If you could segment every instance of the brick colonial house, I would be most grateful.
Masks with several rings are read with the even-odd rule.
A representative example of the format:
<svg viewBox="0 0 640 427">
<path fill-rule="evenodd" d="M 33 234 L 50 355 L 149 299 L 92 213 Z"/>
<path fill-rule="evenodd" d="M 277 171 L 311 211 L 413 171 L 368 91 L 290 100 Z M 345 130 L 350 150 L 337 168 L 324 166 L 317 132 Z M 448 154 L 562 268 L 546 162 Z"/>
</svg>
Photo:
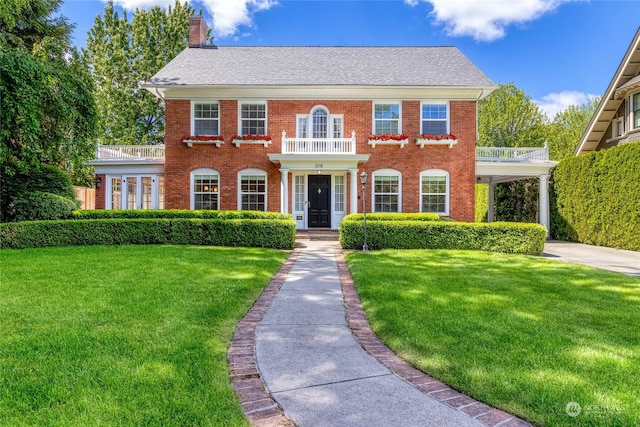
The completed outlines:
<svg viewBox="0 0 640 427">
<path fill-rule="evenodd" d="M 99 147 L 94 163 L 97 177 L 96 209 L 244 209 L 278 211 L 292 214 L 299 230 L 315 227 L 337 228 L 344 215 L 362 211 L 360 173 L 367 172 L 366 204 L 368 212 L 434 212 L 462 221 L 474 221 L 475 182 L 491 182 L 493 158 L 485 158 L 484 167 L 476 165 L 477 102 L 498 87 L 455 47 L 246 47 L 210 46 L 205 44 L 207 28 L 201 17 L 190 18 L 190 46 L 142 86 L 164 100 L 166 108 L 165 146 L 121 146 Z M 501 169 L 499 175 L 519 174 Z M 509 164 L 516 165 L 519 151 Z M 504 149 L 498 157 L 504 161 Z"/>
</svg>

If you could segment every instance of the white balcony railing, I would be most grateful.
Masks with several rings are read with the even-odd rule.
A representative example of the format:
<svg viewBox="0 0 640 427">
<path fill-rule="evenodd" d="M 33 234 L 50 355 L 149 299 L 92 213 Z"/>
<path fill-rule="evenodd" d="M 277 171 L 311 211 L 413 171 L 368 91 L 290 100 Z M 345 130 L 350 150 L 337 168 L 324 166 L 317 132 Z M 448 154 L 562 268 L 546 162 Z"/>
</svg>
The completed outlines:
<svg viewBox="0 0 640 427">
<path fill-rule="evenodd" d="M 544 147 L 523 147 L 519 148 L 511 147 L 476 147 L 476 161 L 490 161 L 511 162 L 532 161 L 530 160 L 541 161 L 545 161 L 549 160 L 549 154 L 548 145 L 545 141 Z"/>
<path fill-rule="evenodd" d="M 356 142 L 355 131 L 352 132 L 351 138 L 288 138 L 283 130 L 282 135 L 282 154 L 356 154 Z"/>
<path fill-rule="evenodd" d="M 106 146 L 98 145 L 96 152 L 96 160 L 164 160 L 165 156 L 165 145 L 118 145 Z"/>
</svg>

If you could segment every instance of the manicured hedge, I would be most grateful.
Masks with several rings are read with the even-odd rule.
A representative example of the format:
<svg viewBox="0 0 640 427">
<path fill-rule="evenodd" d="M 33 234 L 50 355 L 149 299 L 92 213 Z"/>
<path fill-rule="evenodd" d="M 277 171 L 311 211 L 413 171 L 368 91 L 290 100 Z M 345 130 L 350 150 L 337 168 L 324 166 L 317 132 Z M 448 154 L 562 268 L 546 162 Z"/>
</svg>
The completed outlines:
<svg viewBox="0 0 640 427">
<path fill-rule="evenodd" d="M 546 228 L 538 224 L 506 223 L 473 223 L 451 222 L 417 221 L 373 221 L 367 223 L 367 243 L 370 249 L 460 249 L 538 255 L 542 253 L 546 239 Z M 362 249 L 363 243 L 363 221 L 343 221 L 340 225 L 340 243 L 344 249 Z"/>
<path fill-rule="evenodd" d="M 368 213 L 366 216 L 367 221 L 439 221 L 444 220 L 438 214 L 434 213 Z M 363 214 L 349 214 L 343 218 L 343 221 L 361 221 L 364 219 Z"/>
<path fill-rule="evenodd" d="M 162 218 L 189 218 L 212 219 L 259 219 L 290 220 L 292 215 L 275 212 L 256 211 L 246 210 L 140 210 L 77 210 L 72 213 L 72 219 L 139 219 Z"/>
<path fill-rule="evenodd" d="M 31 221 L 0 224 L 0 248 L 24 248 L 49 246 L 143 244 L 180 244 L 230 246 L 261 247 L 284 249 L 293 249 L 295 244 L 295 224 L 294 220 L 254 219 L 238 219 L 158 218 L 149 219 L 120 219 L 41 221 Z"/>
<path fill-rule="evenodd" d="M 615 147 L 562 160 L 555 168 L 552 177 L 551 196 L 551 235 L 556 239 L 617 248 L 640 251 L 640 141 Z"/>
</svg>

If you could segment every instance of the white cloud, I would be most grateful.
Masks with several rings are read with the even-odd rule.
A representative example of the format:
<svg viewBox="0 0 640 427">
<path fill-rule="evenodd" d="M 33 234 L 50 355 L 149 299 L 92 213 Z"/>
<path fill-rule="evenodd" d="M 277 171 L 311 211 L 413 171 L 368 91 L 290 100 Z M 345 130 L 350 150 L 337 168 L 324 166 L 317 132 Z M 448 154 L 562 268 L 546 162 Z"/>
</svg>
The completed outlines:
<svg viewBox="0 0 640 427">
<path fill-rule="evenodd" d="M 479 41 L 493 41 L 503 37 L 508 26 L 514 24 L 522 24 L 536 19 L 549 12 L 553 11 L 561 4 L 571 0 L 404 0 L 407 5 L 414 6 L 421 1 L 431 3 L 433 7 L 431 14 L 435 19 L 437 23 L 444 25 L 448 34 L 454 36 L 470 36 Z"/>
<path fill-rule="evenodd" d="M 267 10 L 279 3 L 275 0 L 202 0 L 202 2 L 213 17 L 213 33 L 215 37 L 223 38 L 233 36 L 241 25 L 249 27 L 253 26 L 253 13 Z"/>
<path fill-rule="evenodd" d="M 555 118 L 556 113 L 560 112 L 572 105 L 578 106 L 583 104 L 592 98 L 597 97 L 596 95 L 575 91 L 564 91 L 557 93 L 551 93 L 543 96 L 541 100 L 533 100 L 533 102 L 537 104 L 551 121 Z"/>
<path fill-rule="evenodd" d="M 233 36 L 241 26 L 253 27 L 253 14 L 262 11 L 267 10 L 278 4 L 277 0 L 199 0 L 213 17 L 213 35 L 217 38 L 221 38 Z M 175 4 L 175 0 L 114 0 L 114 4 L 130 11 L 137 9 L 148 9 L 156 5 L 163 7 L 171 6 Z M 192 0 L 191 5 L 197 9 L 197 5 Z"/>
</svg>

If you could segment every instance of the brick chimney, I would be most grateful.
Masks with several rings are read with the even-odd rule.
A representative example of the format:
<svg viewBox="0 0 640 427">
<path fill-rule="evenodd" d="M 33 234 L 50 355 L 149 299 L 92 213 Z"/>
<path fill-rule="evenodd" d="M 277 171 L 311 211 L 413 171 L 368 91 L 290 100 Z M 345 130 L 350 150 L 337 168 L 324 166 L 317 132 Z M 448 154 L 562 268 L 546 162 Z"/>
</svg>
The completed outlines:
<svg viewBox="0 0 640 427">
<path fill-rule="evenodd" d="M 189 18 L 189 47 L 192 48 L 204 47 L 206 43 L 208 27 L 202 16 L 194 16 Z"/>
</svg>

